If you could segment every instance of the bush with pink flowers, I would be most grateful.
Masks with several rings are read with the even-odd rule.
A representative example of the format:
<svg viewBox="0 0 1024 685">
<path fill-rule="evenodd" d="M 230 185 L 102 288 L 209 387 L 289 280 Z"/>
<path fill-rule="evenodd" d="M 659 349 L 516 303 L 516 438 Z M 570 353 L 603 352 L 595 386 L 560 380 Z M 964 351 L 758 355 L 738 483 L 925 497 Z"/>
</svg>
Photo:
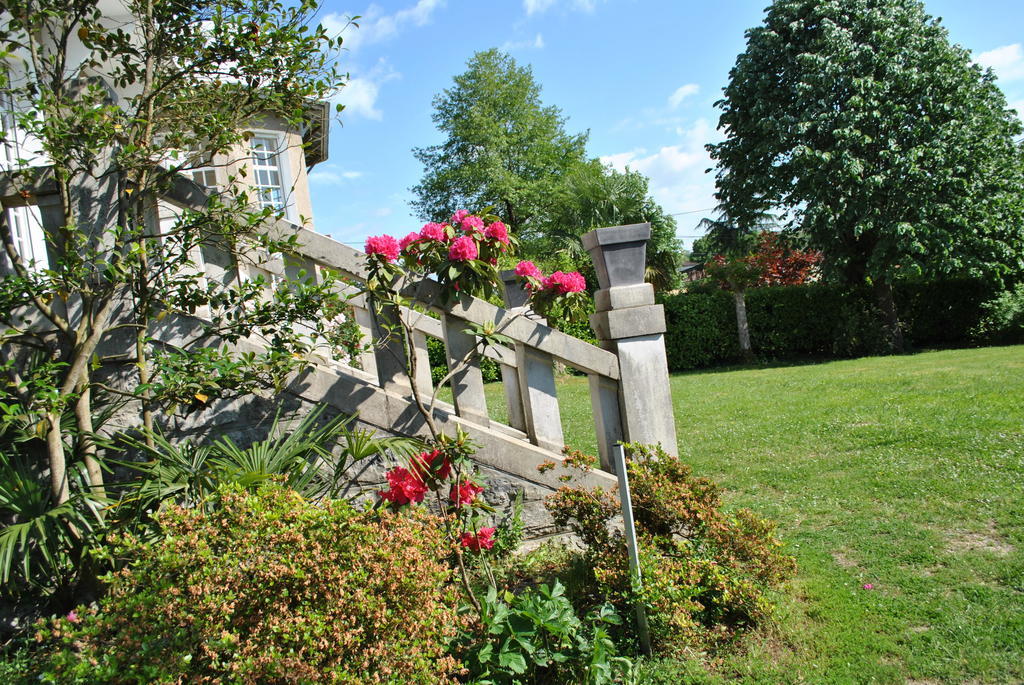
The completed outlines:
<svg viewBox="0 0 1024 685">
<path fill-rule="evenodd" d="M 370 276 L 367 284 L 371 292 L 382 284 L 391 284 L 402 278 L 413 281 L 429 278 L 440 284 L 444 305 L 462 294 L 483 297 L 499 296 L 498 262 L 513 258 L 517 243 L 504 223 L 498 217 L 473 215 L 466 210 L 458 210 L 444 223 L 432 222 L 398 240 L 390 236 L 375 236 L 366 240 L 365 249 Z M 542 316 L 556 315 L 564 319 L 585 310 L 587 296 L 585 278 L 577 272 L 557 271 L 546 277 L 532 262 L 523 261 L 514 269 L 531 294 L 531 307 Z"/>
</svg>

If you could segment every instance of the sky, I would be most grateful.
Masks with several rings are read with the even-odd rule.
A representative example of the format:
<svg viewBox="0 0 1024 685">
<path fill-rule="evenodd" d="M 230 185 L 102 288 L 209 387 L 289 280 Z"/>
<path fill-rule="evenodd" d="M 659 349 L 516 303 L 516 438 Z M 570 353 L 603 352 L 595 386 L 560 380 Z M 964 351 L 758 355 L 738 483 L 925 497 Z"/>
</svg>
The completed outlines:
<svg viewBox="0 0 1024 685">
<path fill-rule="evenodd" d="M 666 212 L 676 215 L 679 236 L 688 247 L 700 233 L 697 224 L 715 207 L 713 165 L 703 146 L 722 138 L 716 131 L 719 111 L 712 104 L 719 99 L 737 55 L 745 49 L 744 31 L 761 23 L 768 0 L 379 0 L 368 5 L 350 0 L 325 0 L 319 19 L 329 31 L 343 35 L 345 48 L 340 63 L 351 77 L 337 98 L 346 108 L 331 126 L 329 159 L 312 170 L 310 181 L 316 230 L 360 248 L 368 235 L 403 235 L 422 226 L 410 208 L 411 190 L 423 174 L 411 150 L 443 141 L 431 119 L 434 97 L 450 86 L 474 53 L 496 46 L 532 68 L 544 104 L 560 107 L 569 133 L 589 131 L 588 154 L 618 169 L 629 167 L 649 176 L 652 194 Z M 1024 3 L 1019 0 L 924 0 L 928 13 L 942 18 L 952 41 L 970 49 L 976 62 L 993 68 L 1010 105 L 1024 113 Z M 346 24 L 357 14 L 359 28 Z"/>
</svg>

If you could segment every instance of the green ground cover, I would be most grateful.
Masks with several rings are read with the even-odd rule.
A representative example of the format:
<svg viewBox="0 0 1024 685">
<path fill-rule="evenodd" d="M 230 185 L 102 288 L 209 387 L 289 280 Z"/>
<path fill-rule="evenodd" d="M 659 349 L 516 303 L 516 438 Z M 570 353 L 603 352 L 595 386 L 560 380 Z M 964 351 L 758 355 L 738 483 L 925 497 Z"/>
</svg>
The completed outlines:
<svg viewBox="0 0 1024 685">
<path fill-rule="evenodd" d="M 700 475 L 711 476 L 727 488 L 728 501 L 775 519 L 801 569 L 782 598 L 777 621 L 755 633 L 708 669 L 688 662 L 649 663 L 648 682 L 714 682 L 734 678 L 761 683 L 960 682 L 1024 682 L 1024 346 L 937 352 L 789 367 L 722 370 L 677 375 L 671 378 L 681 456 Z M 577 448 L 595 449 L 586 378 L 563 378 L 559 390 L 567 443 Z M 501 385 L 489 387 L 492 415 L 504 415 Z"/>
</svg>

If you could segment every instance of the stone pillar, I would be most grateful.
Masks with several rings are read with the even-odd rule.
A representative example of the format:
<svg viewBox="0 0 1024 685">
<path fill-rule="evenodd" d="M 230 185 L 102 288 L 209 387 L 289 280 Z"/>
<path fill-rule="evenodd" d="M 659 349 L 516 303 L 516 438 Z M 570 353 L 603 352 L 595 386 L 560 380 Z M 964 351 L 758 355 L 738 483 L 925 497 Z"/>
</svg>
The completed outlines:
<svg viewBox="0 0 1024 685">
<path fill-rule="evenodd" d="M 515 343 L 516 359 L 515 382 L 505 384 L 511 424 L 515 420 L 522 424 L 531 442 L 540 447 L 556 452 L 561 452 L 564 442 L 554 374 L 554 358 L 549 354 L 521 343 Z M 502 271 L 502 278 L 505 285 L 505 302 L 510 312 L 524 316 L 540 323 L 546 323 L 543 318 L 528 309 L 528 294 L 516 278 L 514 271 Z M 514 419 L 513 406 L 518 406 L 520 414 Z M 506 375 L 503 366 L 503 380 Z"/>
<path fill-rule="evenodd" d="M 454 405 L 458 416 L 467 418 L 484 427 L 489 426 L 489 421 L 476 337 L 463 331 L 467 325 L 465 320 L 446 313 L 442 315 L 442 329 L 449 370 L 455 370 L 451 377 L 451 385 Z"/>
<path fill-rule="evenodd" d="M 623 432 L 627 441 L 651 444 L 660 443 L 666 452 L 677 455 L 677 447 L 664 337 L 666 329 L 663 307 L 654 303 L 653 286 L 644 282 L 646 244 L 650 236 L 650 223 L 596 229 L 582 236 L 582 241 L 594 264 L 600 287 L 595 294 L 595 313 L 589 319 L 602 347 L 618 354 L 620 374 L 620 409 Z"/>
<path fill-rule="evenodd" d="M 526 432 L 526 423 L 522 400 L 522 395 L 518 373 L 516 367 L 503 364 L 500 366 L 508 411 L 508 422 L 510 427 Z M 500 273 L 504 285 L 503 298 L 507 309 L 512 312 L 522 311 L 526 304 L 528 296 L 513 270 L 505 270 Z"/>
</svg>

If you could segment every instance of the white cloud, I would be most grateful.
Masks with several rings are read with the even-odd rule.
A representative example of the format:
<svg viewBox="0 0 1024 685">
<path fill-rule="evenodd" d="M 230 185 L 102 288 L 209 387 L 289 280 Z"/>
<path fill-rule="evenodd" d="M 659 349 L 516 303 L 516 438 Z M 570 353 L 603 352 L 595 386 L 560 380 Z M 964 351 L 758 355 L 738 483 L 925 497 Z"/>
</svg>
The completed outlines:
<svg viewBox="0 0 1024 685">
<path fill-rule="evenodd" d="M 394 211 L 389 207 L 382 207 L 374 210 L 374 215 L 378 217 L 386 217 L 391 215 Z"/>
<path fill-rule="evenodd" d="M 536 13 L 540 13 L 545 11 L 553 5 L 555 0 L 524 0 L 524 8 L 528 16 Z"/>
<path fill-rule="evenodd" d="M 508 41 L 501 46 L 501 50 L 505 52 L 526 49 L 543 49 L 545 46 L 543 35 L 538 32 L 534 38 L 520 41 Z"/>
<path fill-rule="evenodd" d="M 668 104 L 671 109 L 675 109 L 679 107 L 684 100 L 688 97 L 699 93 L 699 84 L 688 83 L 675 90 L 668 100 Z"/>
<path fill-rule="evenodd" d="M 325 185 L 341 185 L 344 181 L 358 179 L 364 175 L 362 171 L 347 170 L 343 170 L 335 164 L 325 164 L 319 166 L 309 174 L 309 182 L 314 184 Z"/>
<path fill-rule="evenodd" d="M 376 105 L 380 92 L 381 84 L 401 77 L 383 58 L 373 68 L 364 74 L 352 76 L 345 86 L 334 99 L 345 106 L 345 114 L 375 120 L 381 120 L 383 115 Z"/>
<path fill-rule="evenodd" d="M 531 15 L 545 12 L 556 4 L 559 0 L 523 0 L 523 5 L 527 15 Z M 590 12 L 594 10 L 597 0 L 572 0 L 562 3 L 570 8 L 586 12 Z"/>
<path fill-rule="evenodd" d="M 681 139 L 678 144 L 663 147 L 652 153 L 640 147 L 631 151 L 601 156 L 601 161 L 621 171 L 629 168 L 645 174 L 650 180 L 651 194 L 667 213 L 687 212 L 706 209 L 715 205 L 713 175 L 704 172 L 714 164 L 703 146 L 719 137 L 707 120 L 699 119 L 686 128 L 680 129 Z M 680 234 L 691 234 L 693 227 L 703 215 L 678 216 Z"/>
<path fill-rule="evenodd" d="M 1021 43 L 1014 43 L 981 53 L 975 58 L 975 62 L 984 67 L 991 67 L 1002 82 L 1006 82 L 1024 78 L 1024 50 Z"/>
<path fill-rule="evenodd" d="M 341 34 L 344 40 L 342 45 L 351 52 L 355 52 L 360 46 L 380 42 L 396 36 L 405 28 L 409 26 L 419 27 L 428 23 L 432 17 L 433 12 L 444 5 L 444 0 L 418 0 L 415 4 L 392 14 L 385 14 L 379 5 L 371 4 L 355 21 L 355 25 L 350 25 L 350 18 L 357 14 L 353 12 L 327 14 L 321 19 L 321 23 L 331 36 Z"/>
</svg>

